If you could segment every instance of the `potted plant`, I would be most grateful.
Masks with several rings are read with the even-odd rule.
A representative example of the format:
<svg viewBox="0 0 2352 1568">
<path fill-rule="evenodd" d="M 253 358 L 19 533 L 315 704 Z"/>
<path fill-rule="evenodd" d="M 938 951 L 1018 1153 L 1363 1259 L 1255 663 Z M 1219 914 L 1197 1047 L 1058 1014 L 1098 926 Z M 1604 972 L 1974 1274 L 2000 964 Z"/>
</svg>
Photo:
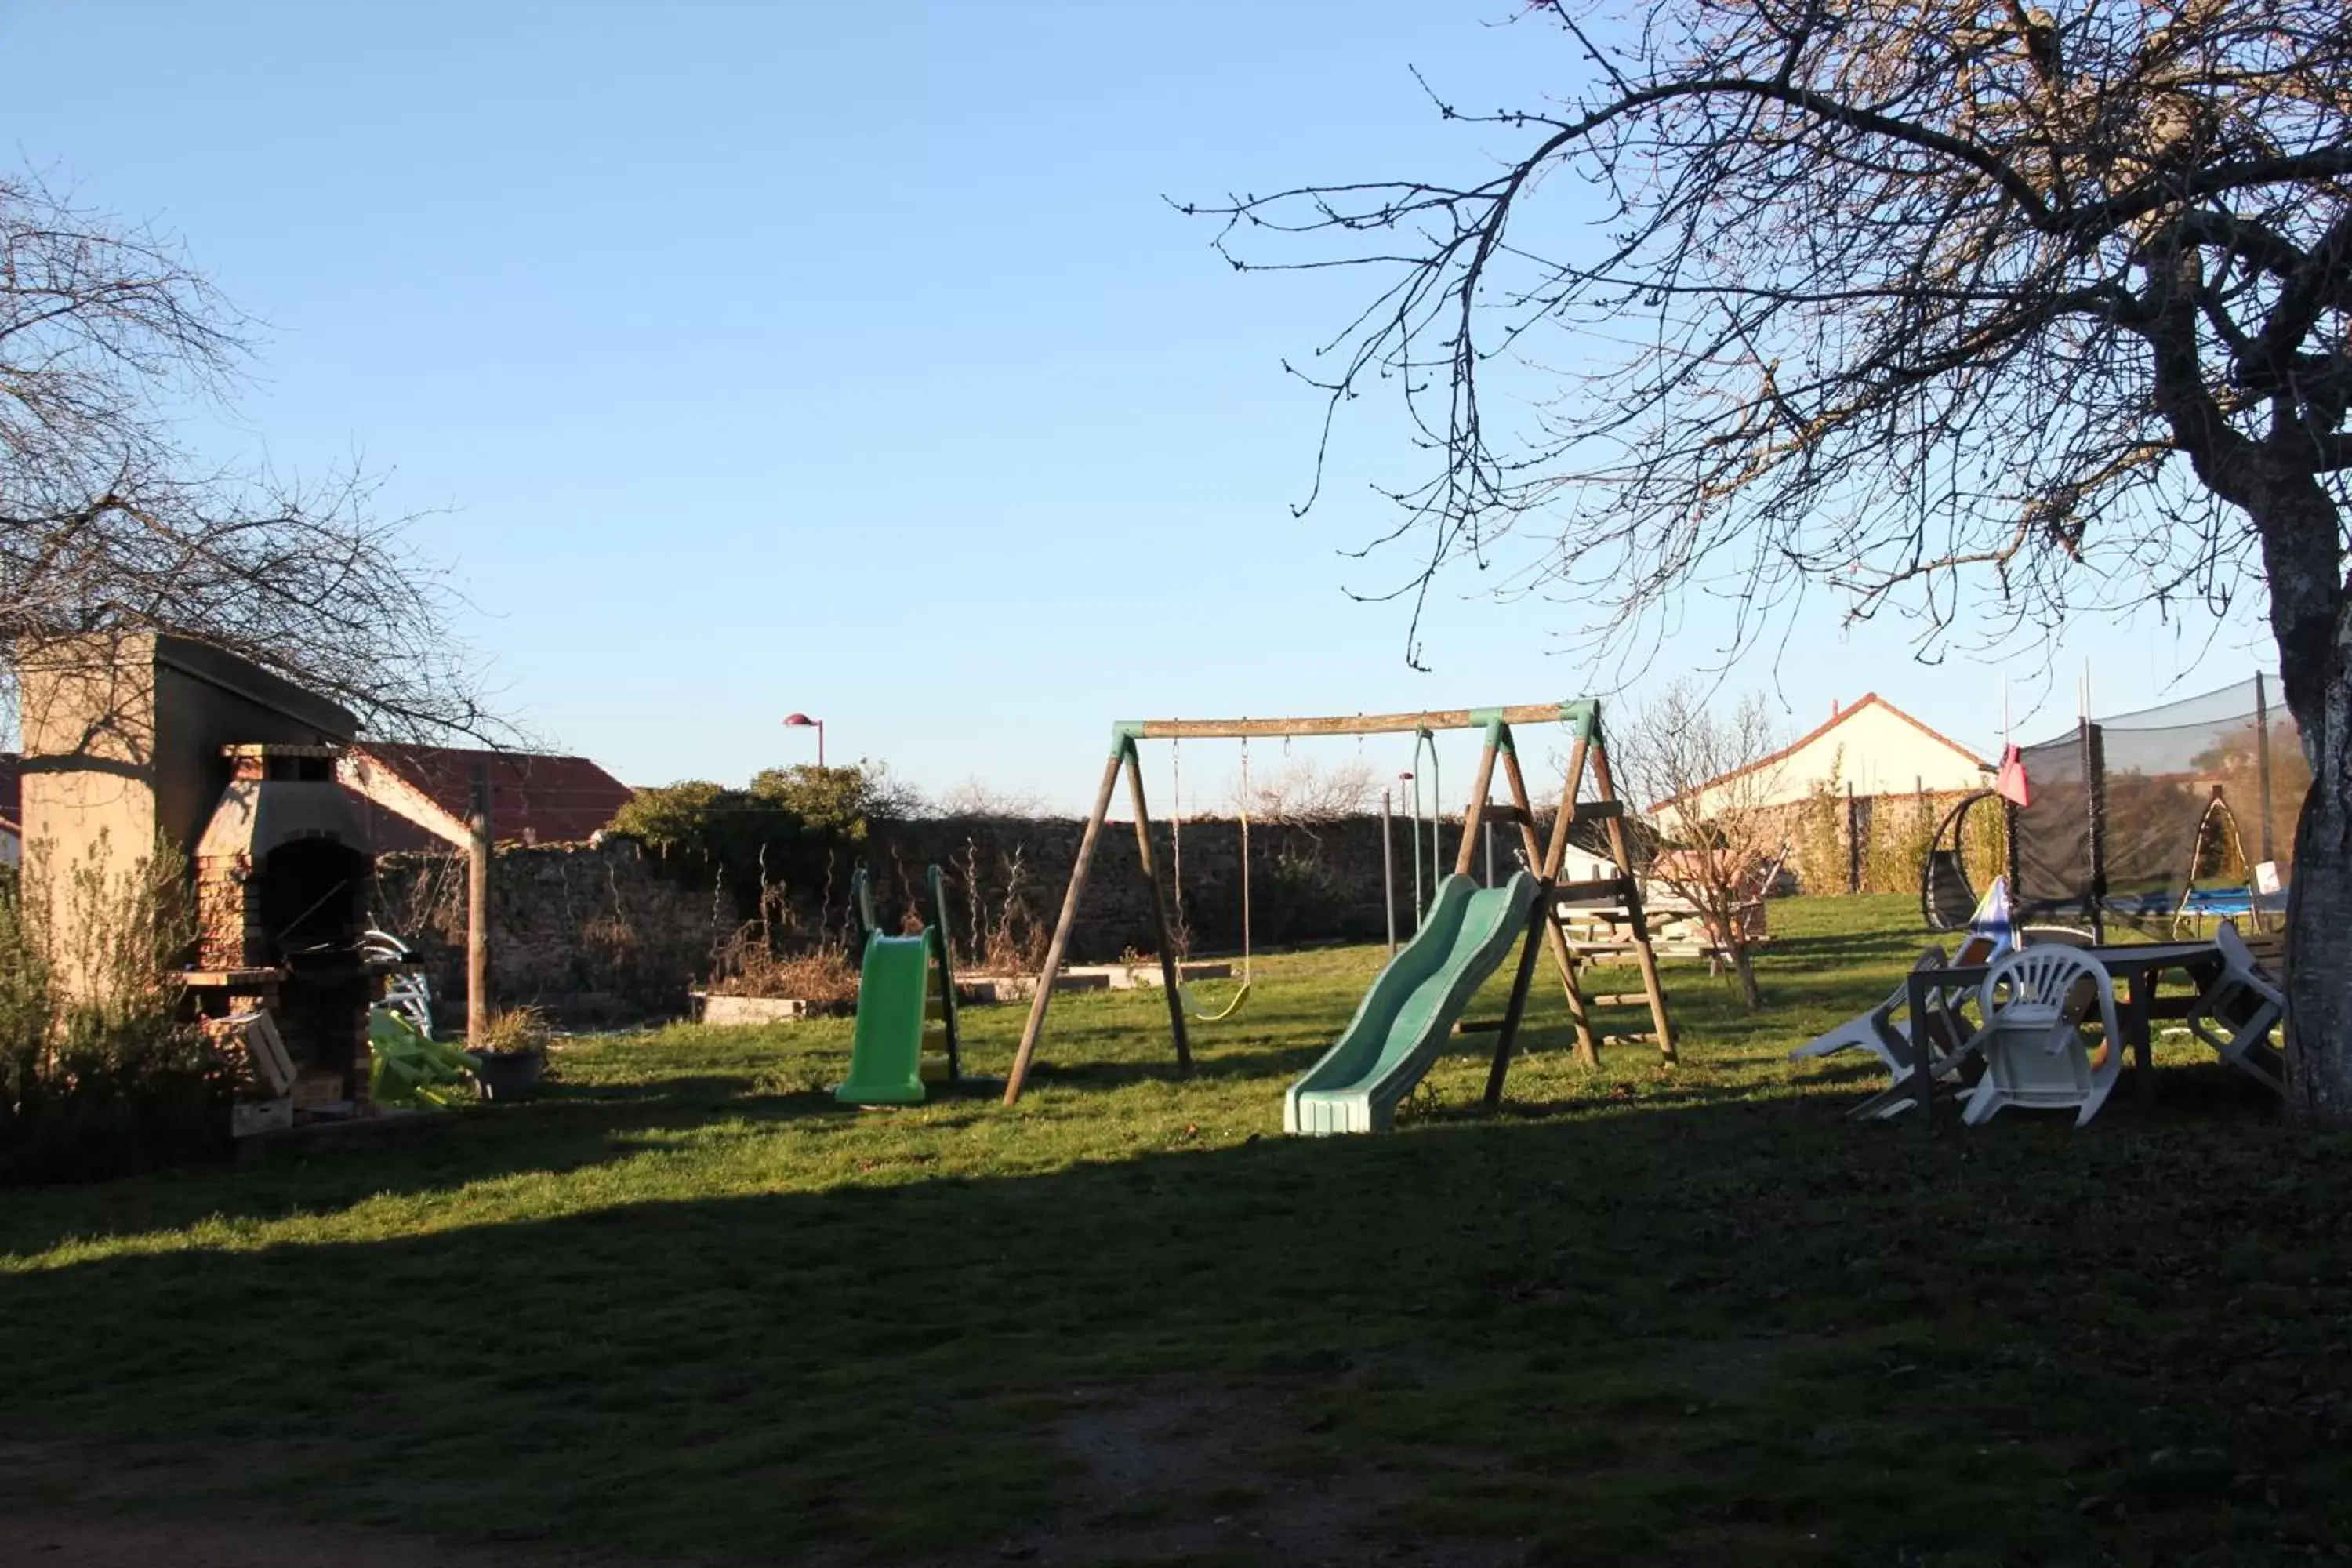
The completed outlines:
<svg viewBox="0 0 2352 1568">
<path fill-rule="evenodd" d="M 466 1053 L 474 1062 L 481 1098 L 493 1101 L 527 1096 L 540 1082 L 544 1068 L 547 1044 L 551 1034 L 544 1014 L 535 1005 L 526 1005 L 496 1012 L 486 1026 L 481 1042 Z"/>
</svg>

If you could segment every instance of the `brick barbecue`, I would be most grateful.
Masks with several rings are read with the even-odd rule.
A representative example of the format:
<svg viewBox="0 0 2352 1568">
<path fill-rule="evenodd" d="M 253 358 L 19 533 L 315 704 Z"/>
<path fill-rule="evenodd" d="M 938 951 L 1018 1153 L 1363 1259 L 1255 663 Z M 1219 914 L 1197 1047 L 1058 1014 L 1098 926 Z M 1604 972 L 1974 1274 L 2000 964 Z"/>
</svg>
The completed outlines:
<svg viewBox="0 0 2352 1568">
<path fill-rule="evenodd" d="M 341 746 L 266 743 L 226 746 L 232 777 L 194 847 L 198 968 L 186 981 L 205 1014 L 268 1008 L 299 1076 L 293 1097 L 297 1110 L 317 1112 L 363 1107 L 367 1094 L 369 1009 L 379 983 L 361 952 L 373 863 L 359 803 L 334 780 Z"/>
</svg>

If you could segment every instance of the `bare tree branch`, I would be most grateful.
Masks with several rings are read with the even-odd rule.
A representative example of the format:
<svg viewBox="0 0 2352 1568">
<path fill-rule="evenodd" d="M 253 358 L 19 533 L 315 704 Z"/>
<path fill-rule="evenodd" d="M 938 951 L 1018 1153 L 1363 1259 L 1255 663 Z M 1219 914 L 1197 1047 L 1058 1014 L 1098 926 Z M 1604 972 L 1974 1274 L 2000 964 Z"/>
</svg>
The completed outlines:
<svg viewBox="0 0 2352 1568">
<path fill-rule="evenodd" d="M 98 631 L 163 631 L 196 638 L 253 660 L 350 705 L 377 731 L 422 739 L 454 731 L 493 740 L 509 732 L 483 707 L 477 674 L 448 627 L 457 602 L 442 575 L 406 544 L 404 521 L 378 517 L 371 487 L 355 474 L 310 487 L 209 467 L 181 441 L 176 422 L 190 402 L 227 402 L 252 358 L 255 327 L 164 239 L 80 208 L 37 179 L 0 177 L 0 643 Z"/>
</svg>

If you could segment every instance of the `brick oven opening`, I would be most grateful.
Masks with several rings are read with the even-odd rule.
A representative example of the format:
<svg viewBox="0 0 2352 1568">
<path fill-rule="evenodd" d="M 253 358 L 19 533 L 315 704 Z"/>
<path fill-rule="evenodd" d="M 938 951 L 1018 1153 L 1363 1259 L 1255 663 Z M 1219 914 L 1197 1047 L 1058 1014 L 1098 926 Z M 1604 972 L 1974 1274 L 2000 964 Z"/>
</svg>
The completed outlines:
<svg viewBox="0 0 2352 1568">
<path fill-rule="evenodd" d="M 349 1068 L 364 1050 L 366 1017 L 373 995 L 372 982 L 358 948 L 364 927 L 364 886 L 373 863 L 358 849 L 329 839 L 314 838 L 288 842 L 264 855 L 253 876 L 261 891 L 257 910 L 266 942 L 257 957 L 262 964 L 284 970 L 276 1022 L 296 1064 L 339 1074 Z"/>
<path fill-rule="evenodd" d="M 195 857 L 201 989 L 218 996 L 226 1012 L 268 1011 L 299 1076 L 295 1094 L 297 1109 L 323 1114 L 331 1107 L 354 1108 L 365 1100 L 369 1011 L 375 979 L 361 952 L 373 860 L 363 848 L 364 828 L 353 800 L 333 778 L 334 746 L 268 744 L 228 747 L 233 774 L 201 837 Z"/>
</svg>

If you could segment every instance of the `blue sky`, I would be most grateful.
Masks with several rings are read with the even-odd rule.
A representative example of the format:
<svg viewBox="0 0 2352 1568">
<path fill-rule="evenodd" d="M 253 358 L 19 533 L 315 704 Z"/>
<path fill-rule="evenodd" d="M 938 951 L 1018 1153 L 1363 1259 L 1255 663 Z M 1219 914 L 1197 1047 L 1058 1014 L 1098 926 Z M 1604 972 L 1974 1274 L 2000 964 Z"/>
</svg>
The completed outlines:
<svg viewBox="0 0 2352 1568">
<path fill-rule="evenodd" d="M 1550 33 L 1493 25 L 1508 1 L 690 5 L 120 5 L 0 0 L 0 120 L 17 161 L 52 171 L 94 205 L 170 227 L 236 301 L 270 323 L 262 377 L 215 441 L 294 473 L 361 459 L 478 608 L 467 620 L 507 707 L 536 732 L 642 784 L 749 773 L 812 754 L 785 712 L 824 716 L 834 759 L 871 753 L 933 790 L 975 776 L 1075 805 L 1087 794 L 1113 718 L 1376 710 L 1549 700 L 1586 690 L 1591 672 L 1553 652 L 1573 606 L 1485 602 L 1466 575 L 1442 586 L 1424 630 L 1428 674 L 1405 665 L 1406 610 L 1346 596 L 1392 579 L 1342 556 L 1383 521 L 1363 481 L 1410 461 L 1377 413 L 1348 430 L 1339 486 L 1301 522 L 1320 404 L 1282 372 L 1362 302 L 1363 279 L 1236 276 L 1161 198 L 1468 166 L 1487 133 L 1441 125 L 1407 69 L 1475 104 L 1542 90 L 1570 63 Z M 1916 665 L 1899 625 L 1842 634 L 1825 612 L 1777 662 L 1760 655 L 1733 683 L 1777 689 L 1793 734 L 1872 689 L 1949 733 L 1990 747 L 2002 691 L 1994 668 Z M 2152 619 L 2076 632 L 2029 737 L 2064 725 L 2085 657 L 2103 712 L 2241 679 L 2258 659 L 2259 629 L 2166 628 Z M 1697 615 L 1649 679 L 1706 658 L 1714 629 Z M 2021 715 L 2045 656 L 2015 660 Z"/>
</svg>

